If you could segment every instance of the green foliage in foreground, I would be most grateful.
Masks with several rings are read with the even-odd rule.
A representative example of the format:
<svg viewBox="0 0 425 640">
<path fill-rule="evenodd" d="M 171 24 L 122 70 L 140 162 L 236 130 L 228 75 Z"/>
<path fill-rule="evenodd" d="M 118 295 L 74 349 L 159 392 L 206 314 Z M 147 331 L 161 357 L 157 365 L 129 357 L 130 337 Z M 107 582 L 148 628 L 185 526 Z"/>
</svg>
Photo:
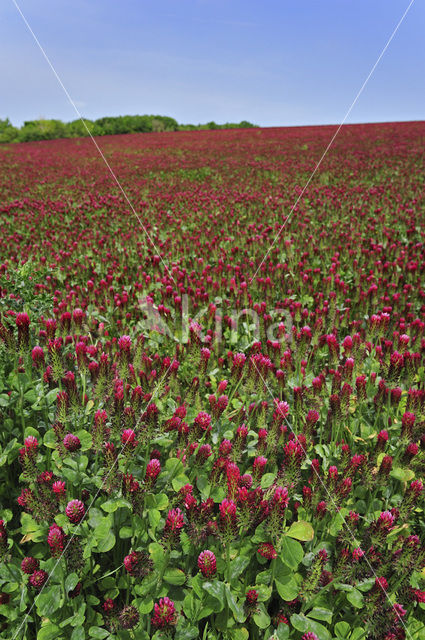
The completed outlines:
<svg viewBox="0 0 425 640">
<path fill-rule="evenodd" d="M 0 120 L 0 143 L 23 142 L 62 138 L 84 137 L 90 134 L 97 136 L 142 132 L 180 131 L 185 130 L 247 128 L 256 126 L 248 122 L 217 124 L 213 121 L 203 124 L 194 125 L 190 124 L 184 125 L 178 123 L 175 119 L 168 116 L 150 115 L 109 116 L 100 118 L 94 121 L 86 119 L 78 119 L 68 123 L 55 119 L 41 119 L 28 121 L 20 128 L 13 126 L 9 119 Z"/>
</svg>

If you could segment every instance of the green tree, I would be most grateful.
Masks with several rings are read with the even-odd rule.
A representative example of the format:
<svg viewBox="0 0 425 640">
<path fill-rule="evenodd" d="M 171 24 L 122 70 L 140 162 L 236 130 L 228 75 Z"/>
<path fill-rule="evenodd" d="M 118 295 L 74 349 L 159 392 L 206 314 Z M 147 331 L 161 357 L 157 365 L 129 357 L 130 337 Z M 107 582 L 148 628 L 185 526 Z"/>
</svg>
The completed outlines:
<svg viewBox="0 0 425 640">
<path fill-rule="evenodd" d="M 18 140 L 19 129 L 13 126 L 8 118 L 4 119 L 4 120 L 0 119 L 0 143 L 5 143 L 14 142 Z"/>
<path fill-rule="evenodd" d="M 92 133 L 93 133 L 94 124 L 93 121 L 87 119 L 83 119 L 86 126 L 84 126 L 83 122 L 80 118 L 70 122 L 65 125 L 66 129 L 67 137 L 83 137 L 89 135 L 87 129 Z"/>
<path fill-rule="evenodd" d="M 48 120 L 46 119 L 38 119 L 40 120 L 25 121 L 23 126 L 19 132 L 19 141 L 24 142 L 59 138 L 66 137 L 66 126 L 62 121 L 53 119 Z"/>
</svg>

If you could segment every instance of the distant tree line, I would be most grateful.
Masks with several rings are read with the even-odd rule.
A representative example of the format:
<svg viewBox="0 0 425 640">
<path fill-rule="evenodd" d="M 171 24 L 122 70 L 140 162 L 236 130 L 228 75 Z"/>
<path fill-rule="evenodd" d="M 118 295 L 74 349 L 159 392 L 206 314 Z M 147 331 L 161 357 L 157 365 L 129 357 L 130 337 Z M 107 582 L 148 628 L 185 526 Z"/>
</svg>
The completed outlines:
<svg viewBox="0 0 425 640">
<path fill-rule="evenodd" d="M 88 136 L 89 132 L 95 136 L 142 132 L 150 132 L 222 129 L 239 128 L 248 128 L 256 126 L 248 122 L 217 124 L 212 121 L 205 124 L 194 125 L 190 124 L 179 124 L 173 117 L 154 115 L 126 115 L 128 116 L 104 117 L 94 120 L 84 119 L 85 127 L 81 119 L 76 120 L 66 123 L 56 119 L 42 119 L 27 121 L 20 128 L 13 126 L 9 119 L 0 119 L 0 143 L 23 142 L 63 138 L 71 138 Z"/>
</svg>

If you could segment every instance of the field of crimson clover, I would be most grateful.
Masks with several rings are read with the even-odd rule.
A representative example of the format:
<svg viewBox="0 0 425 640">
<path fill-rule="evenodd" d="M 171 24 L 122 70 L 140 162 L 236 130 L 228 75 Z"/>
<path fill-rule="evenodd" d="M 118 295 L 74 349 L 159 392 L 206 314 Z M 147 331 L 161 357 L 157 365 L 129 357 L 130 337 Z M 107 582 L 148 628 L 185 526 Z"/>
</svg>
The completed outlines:
<svg viewBox="0 0 425 640">
<path fill-rule="evenodd" d="M 425 123 L 344 126 L 276 242 L 272 243 L 334 132 L 333 127 L 126 135 L 98 141 L 144 225 L 143 229 L 88 138 L 1 146 L 0 211 L 0 637 L 10 640 L 166 639 L 425 640 L 425 361 L 425 232 L 424 165 Z"/>
</svg>

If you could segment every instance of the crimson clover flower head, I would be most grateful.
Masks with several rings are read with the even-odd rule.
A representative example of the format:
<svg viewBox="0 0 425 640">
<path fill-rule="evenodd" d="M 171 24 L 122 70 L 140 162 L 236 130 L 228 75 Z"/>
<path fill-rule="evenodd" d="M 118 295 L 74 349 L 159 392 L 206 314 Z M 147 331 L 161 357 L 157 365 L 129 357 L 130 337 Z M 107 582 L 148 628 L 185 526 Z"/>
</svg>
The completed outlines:
<svg viewBox="0 0 425 640">
<path fill-rule="evenodd" d="M 178 493 L 184 499 L 185 499 L 187 495 L 191 494 L 193 491 L 193 486 L 189 484 L 187 484 L 180 488 L 180 489 Z"/>
<path fill-rule="evenodd" d="M 52 318 L 48 318 L 44 321 L 46 332 L 46 333 L 49 337 L 53 337 L 54 336 L 56 331 L 57 325 L 56 319 Z M 64 315 L 67 313 L 66 311 Z"/>
<path fill-rule="evenodd" d="M 261 543 L 257 550 L 258 554 L 267 559 L 273 559 L 277 558 L 277 553 L 274 547 L 271 543 Z"/>
<path fill-rule="evenodd" d="M 238 369 L 242 368 L 245 363 L 246 359 L 246 357 L 244 353 L 235 353 L 233 357 L 233 368 Z"/>
<path fill-rule="evenodd" d="M 403 426 L 409 427 L 409 428 L 413 426 L 416 419 L 416 417 L 414 413 L 406 411 L 403 415 L 402 418 L 402 422 Z"/>
<path fill-rule="evenodd" d="M 373 589 L 376 591 L 382 591 L 386 592 L 388 588 L 388 583 L 385 577 L 376 577 Z"/>
<path fill-rule="evenodd" d="M 407 547 L 412 548 L 416 548 L 418 547 L 420 543 L 420 539 L 418 535 L 412 534 L 414 535 L 410 535 L 405 539 L 405 543 Z"/>
<path fill-rule="evenodd" d="M 227 478 L 229 482 L 237 482 L 240 476 L 240 470 L 237 464 L 233 462 L 229 462 L 226 467 L 226 472 Z"/>
<path fill-rule="evenodd" d="M 320 416 L 317 410 L 309 410 L 306 417 L 306 421 L 309 426 L 311 426 L 315 425 L 318 421 Z"/>
<path fill-rule="evenodd" d="M 236 433 L 236 439 L 238 439 L 243 443 L 244 443 L 247 437 L 248 433 L 248 429 L 245 424 L 243 424 L 237 428 Z"/>
<path fill-rule="evenodd" d="M 75 308 L 73 311 L 72 315 L 73 319 L 77 324 L 81 324 L 82 321 L 84 317 L 84 311 L 80 308 Z"/>
<path fill-rule="evenodd" d="M 205 463 L 208 458 L 212 455 L 212 450 L 210 445 L 208 444 L 203 444 L 198 450 L 196 455 L 196 459 L 199 464 L 201 464 Z"/>
<path fill-rule="evenodd" d="M 352 555 L 353 561 L 357 562 L 358 561 L 364 556 L 364 552 L 360 547 L 353 550 Z"/>
<path fill-rule="evenodd" d="M 246 474 L 241 475 L 238 480 L 238 486 L 241 487 L 245 487 L 249 490 L 252 486 L 253 482 L 253 478 L 251 474 L 246 473 Z"/>
<path fill-rule="evenodd" d="M 277 486 L 273 495 L 273 504 L 279 505 L 280 507 L 285 508 L 288 506 L 289 500 L 288 493 L 288 489 L 285 487 Z"/>
<path fill-rule="evenodd" d="M 154 614 L 151 619 L 152 625 L 157 629 L 170 629 L 176 625 L 178 616 L 174 603 L 170 598 L 164 597 L 159 600 L 159 602 L 154 604 Z"/>
<path fill-rule="evenodd" d="M 312 491 L 311 487 L 304 485 L 302 491 L 303 495 L 303 499 L 306 504 L 309 504 L 311 500 L 312 496 Z"/>
<path fill-rule="evenodd" d="M 125 568 L 130 575 L 134 574 L 134 569 L 137 565 L 138 563 L 138 559 L 136 553 L 137 552 L 131 552 L 130 554 L 125 557 L 123 563 Z"/>
<path fill-rule="evenodd" d="M 53 379 L 53 370 L 52 366 L 48 365 L 46 368 L 46 369 L 43 374 L 43 379 L 46 384 L 49 384 Z"/>
<path fill-rule="evenodd" d="M 116 452 L 115 445 L 111 442 L 108 442 L 104 443 L 104 451 L 106 455 L 115 456 Z"/>
<path fill-rule="evenodd" d="M 205 432 L 210 430 L 211 428 L 211 422 L 212 420 L 211 416 L 206 412 L 202 411 L 195 417 L 194 421 L 195 425 Z"/>
<path fill-rule="evenodd" d="M 63 440 L 63 444 L 65 448 L 67 451 L 74 452 L 80 449 L 81 448 L 81 444 L 80 440 L 77 435 L 71 434 L 70 433 L 66 435 L 65 436 Z"/>
<path fill-rule="evenodd" d="M 152 561 L 147 553 L 142 551 L 133 551 L 125 557 L 123 563 L 126 570 L 131 576 L 138 577 L 145 577 L 152 569 L 153 565 Z"/>
<path fill-rule="evenodd" d="M 312 632 L 308 632 L 303 635 L 301 640 L 318 640 L 318 637 Z"/>
<path fill-rule="evenodd" d="M 60 526 L 55 523 L 50 526 L 47 538 L 47 542 L 49 546 L 52 556 L 56 557 L 60 556 L 63 551 L 66 537 L 63 530 Z"/>
<path fill-rule="evenodd" d="M 17 501 L 20 506 L 24 508 L 29 508 L 29 504 L 31 503 L 33 498 L 33 494 L 30 489 L 24 488 L 21 492 L 20 496 L 17 499 Z M 1 527 L 0 529 L 0 536 L 1 534 Z"/>
<path fill-rule="evenodd" d="M 94 419 L 95 424 L 99 427 L 105 425 L 107 420 L 107 414 L 105 410 L 99 410 L 95 412 Z"/>
<path fill-rule="evenodd" d="M 34 366 L 38 367 L 43 366 L 44 366 L 44 353 L 43 348 L 39 346 L 35 346 L 32 350 L 31 355 Z"/>
<path fill-rule="evenodd" d="M 41 590 L 48 579 L 48 574 L 46 571 L 42 570 L 37 570 L 32 573 L 32 574 L 29 579 L 29 584 L 37 590 Z"/>
<path fill-rule="evenodd" d="M 393 459 L 390 455 L 385 455 L 381 462 L 380 469 L 379 467 L 379 472 L 380 474 L 389 475 L 390 472 L 392 468 Z"/>
<path fill-rule="evenodd" d="M 378 434 L 377 439 L 379 444 L 384 444 L 388 441 L 389 435 L 388 437 L 388 432 L 385 430 L 381 430 Z"/>
<path fill-rule="evenodd" d="M 318 459 L 316 458 L 315 458 L 311 460 L 312 474 L 313 472 L 313 478 L 319 474 L 320 472 L 320 463 Z"/>
<path fill-rule="evenodd" d="M 85 514 L 85 508 L 83 502 L 74 499 L 70 501 L 67 505 L 65 512 L 67 516 L 71 523 L 78 524 L 83 518 Z"/>
<path fill-rule="evenodd" d="M 322 549 L 318 551 L 317 556 L 317 557 L 323 565 L 324 564 L 328 561 L 328 554 L 326 550 L 324 549 Z"/>
<path fill-rule="evenodd" d="M 26 437 L 24 441 L 24 445 L 27 450 L 36 450 L 38 446 L 38 441 L 36 437 L 30 435 Z"/>
<path fill-rule="evenodd" d="M 110 614 L 114 611 L 115 607 L 115 605 L 114 601 L 110 598 L 109 598 L 105 600 L 102 606 L 102 608 L 105 614 Z"/>
<path fill-rule="evenodd" d="M 192 493 L 188 493 L 184 495 L 182 493 L 184 500 L 184 506 L 186 510 L 186 511 L 190 511 L 192 512 L 196 511 L 198 503 L 197 504 L 197 500 L 195 497 Z"/>
<path fill-rule="evenodd" d="M 209 550 L 204 550 L 199 554 L 197 563 L 199 569 L 204 577 L 209 578 L 215 576 L 216 572 L 216 558 L 213 552 Z"/>
<path fill-rule="evenodd" d="M 260 478 L 263 474 L 268 461 L 266 457 L 262 456 L 259 456 L 254 459 L 253 464 L 253 474 L 256 479 Z"/>
<path fill-rule="evenodd" d="M 329 479 L 336 480 L 338 477 L 338 470 L 336 466 L 330 466 L 328 472 Z"/>
<path fill-rule="evenodd" d="M 30 575 L 35 571 L 39 569 L 39 560 L 36 559 L 30 556 L 28 557 L 24 557 L 22 561 L 21 562 L 21 568 L 24 573 Z"/>
<path fill-rule="evenodd" d="M 400 387 L 396 387 L 392 389 L 391 390 L 391 400 L 393 404 L 395 404 L 399 402 L 401 398 L 402 394 L 402 390 Z"/>
<path fill-rule="evenodd" d="M 155 458 L 153 458 L 147 463 L 146 474 L 145 479 L 148 480 L 152 481 L 156 480 L 156 479 L 161 471 L 161 465 L 159 460 Z"/>
<path fill-rule="evenodd" d="M 264 443 L 268 435 L 268 431 L 266 429 L 262 428 L 258 430 L 258 436 L 259 444 Z"/>
<path fill-rule="evenodd" d="M 139 613 L 136 607 L 132 605 L 126 605 L 122 610 L 119 615 L 119 621 L 123 629 L 132 629 L 138 625 L 139 619 Z"/>
<path fill-rule="evenodd" d="M 175 409 L 174 414 L 175 416 L 180 418 L 182 419 L 186 417 L 187 413 L 187 409 L 185 405 L 183 404 Z"/>
<path fill-rule="evenodd" d="M 326 342 L 328 346 L 331 350 L 337 350 L 339 346 L 338 341 L 335 335 L 334 334 L 330 334 L 326 336 Z"/>
<path fill-rule="evenodd" d="M 164 531 L 168 533 L 177 532 L 184 527 L 184 519 L 182 511 L 178 508 L 169 510 L 165 524 Z"/>
<path fill-rule="evenodd" d="M 135 448 L 137 444 L 137 443 L 134 430 L 129 428 L 130 429 L 126 429 L 122 432 L 121 439 L 121 443 L 126 446 L 130 448 L 130 447 Z"/>
<path fill-rule="evenodd" d="M 288 463 L 292 461 L 300 465 L 302 459 L 304 456 L 303 448 L 299 441 L 294 439 L 290 439 L 286 444 L 284 448 L 285 456 Z"/>
<path fill-rule="evenodd" d="M 284 614 L 283 610 L 281 610 L 277 613 L 276 617 L 276 621 L 275 624 L 277 625 L 281 624 L 285 624 L 289 626 L 289 621 L 285 614 Z"/>
<path fill-rule="evenodd" d="M 407 612 L 407 610 L 400 604 L 396 602 L 392 605 L 392 609 L 394 613 L 396 618 L 399 619 L 405 616 Z"/>
<path fill-rule="evenodd" d="M 317 505 L 316 509 L 316 513 L 319 518 L 323 518 L 327 511 L 327 505 L 325 501 L 320 501 Z"/>
<path fill-rule="evenodd" d="M 56 353 L 60 353 L 60 352 L 62 348 L 62 342 L 63 344 L 62 338 L 54 338 L 53 340 L 49 340 L 48 345 L 48 350 L 50 354 Z"/>
<path fill-rule="evenodd" d="M 133 475 L 129 473 L 122 475 L 122 489 L 124 494 L 126 495 L 139 492 L 140 486 L 138 481 L 134 479 Z"/>
<path fill-rule="evenodd" d="M 228 405 L 228 401 L 229 399 L 227 395 L 220 395 L 217 400 L 215 406 L 215 411 L 217 415 L 221 415 Z"/>
<path fill-rule="evenodd" d="M 421 480 L 415 480 L 413 481 L 412 481 L 408 489 L 408 493 L 412 495 L 416 499 L 419 497 L 422 492 L 423 488 L 423 484 Z"/>
<path fill-rule="evenodd" d="M 59 481 L 55 481 L 52 485 L 52 489 L 55 494 L 59 497 L 62 497 L 66 495 L 66 486 L 64 481 L 57 480 Z"/>
<path fill-rule="evenodd" d="M 29 436 L 25 439 L 24 444 L 25 446 L 19 450 L 19 455 L 21 464 L 33 462 L 37 454 L 38 444 L 37 439 L 33 436 Z"/>
<path fill-rule="evenodd" d="M 273 415 L 274 418 L 278 418 L 278 417 L 283 420 L 283 419 L 287 417 L 289 413 L 289 406 L 287 402 L 274 399 L 275 409 L 275 411 Z"/>
<path fill-rule="evenodd" d="M 209 359 L 211 355 L 211 352 L 209 348 L 205 347 L 203 349 L 202 347 L 200 352 L 202 361 L 207 362 Z"/>
<path fill-rule="evenodd" d="M 87 352 L 87 345 L 82 341 L 81 341 L 76 344 L 75 349 L 78 363 L 79 362 L 83 362 Z"/>
<path fill-rule="evenodd" d="M 425 591 L 420 591 L 422 590 L 410 588 L 410 595 L 413 599 L 415 601 L 419 603 L 425 603 Z"/>
<path fill-rule="evenodd" d="M 354 526 L 355 526 L 359 523 L 360 515 L 357 513 L 353 511 L 350 511 L 346 517 L 345 519 L 348 524 Z"/>
<path fill-rule="evenodd" d="M 315 377 L 312 381 L 312 384 L 313 388 L 316 392 L 320 392 L 321 389 L 323 384 L 322 378 L 318 376 L 319 377 Z"/>
<path fill-rule="evenodd" d="M 60 315 L 60 323 L 62 327 L 67 329 L 68 331 L 70 328 L 72 316 L 72 314 L 68 311 L 66 311 Z M 53 336 L 56 329 L 56 323 L 54 327 Z M 46 323 L 48 322 L 47 320 Z"/>
<path fill-rule="evenodd" d="M 352 454 L 351 453 L 349 445 L 343 442 L 341 445 L 341 453 L 343 458 L 348 457 Z"/>
<path fill-rule="evenodd" d="M 17 327 L 28 327 L 30 323 L 30 319 L 27 313 L 23 312 L 21 312 L 16 314 L 15 322 Z"/>
<path fill-rule="evenodd" d="M 415 424 L 416 416 L 414 413 L 406 411 L 403 415 L 401 420 L 402 426 L 401 431 L 402 435 L 406 434 L 411 434 L 414 424 Z"/>
<path fill-rule="evenodd" d="M 354 471 L 358 470 L 365 462 L 367 457 L 363 454 L 356 454 L 352 456 L 351 460 L 350 465 L 353 470 Z"/>
<path fill-rule="evenodd" d="M 377 527 L 380 529 L 384 529 L 389 530 L 393 527 L 395 519 L 394 515 L 389 511 L 383 511 L 379 516 L 377 522 Z"/>
<path fill-rule="evenodd" d="M 259 594 L 257 593 L 259 592 L 254 589 L 249 589 L 246 593 L 245 599 L 247 605 L 251 606 L 257 603 Z"/>
<path fill-rule="evenodd" d="M 121 352 L 128 354 L 130 353 L 131 345 L 131 340 L 130 336 L 126 335 L 124 335 L 119 338 L 118 342 L 118 346 Z"/>
<path fill-rule="evenodd" d="M 345 364 L 345 368 L 350 371 L 352 371 L 354 366 L 354 362 L 355 362 L 353 358 L 350 357 L 346 359 Z"/>
<path fill-rule="evenodd" d="M 341 497 L 345 497 L 350 493 L 352 486 L 352 479 L 349 477 L 345 477 L 338 488 L 338 493 Z"/>
<path fill-rule="evenodd" d="M 418 444 L 414 442 L 410 442 L 412 443 L 409 443 L 405 451 L 405 459 L 410 460 L 418 454 L 419 448 Z"/>
<path fill-rule="evenodd" d="M 219 504 L 220 517 L 224 520 L 233 520 L 236 516 L 236 504 L 231 500 L 225 499 Z"/>
<path fill-rule="evenodd" d="M 37 475 L 36 480 L 37 484 L 47 486 L 53 486 L 54 479 L 54 475 L 52 471 L 43 471 L 43 472 Z"/>
<path fill-rule="evenodd" d="M 247 504 L 247 503 L 249 496 L 249 492 L 247 488 L 245 487 L 239 487 L 238 489 L 237 496 L 237 500 L 238 504 Z"/>
<path fill-rule="evenodd" d="M 323 587 L 332 582 L 334 578 L 332 572 L 323 569 L 320 578 L 320 585 Z"/>
<path fill-rule="evenodd" d="M 217 393 L 221 394 L 222 393 L 225 391 L 228 385 L 228 380 L 224 379 L 225 380 L 220 381 L 217 387 Z"/>
<path fill-rule="evenodd" d="M 229 455 L 232 449 L 232 444 L 229 440 L 225 439 L 220 444 L 219 448 L 219 452 L 221 456 L 225 456 Z"/>
<path fill-rule="evenodd" d="M 350 557 L 350 553 L 348 548 L 342 548 L 339 554 L 339 559 L 345 563 L 348 559 Z"/>
</svg>

